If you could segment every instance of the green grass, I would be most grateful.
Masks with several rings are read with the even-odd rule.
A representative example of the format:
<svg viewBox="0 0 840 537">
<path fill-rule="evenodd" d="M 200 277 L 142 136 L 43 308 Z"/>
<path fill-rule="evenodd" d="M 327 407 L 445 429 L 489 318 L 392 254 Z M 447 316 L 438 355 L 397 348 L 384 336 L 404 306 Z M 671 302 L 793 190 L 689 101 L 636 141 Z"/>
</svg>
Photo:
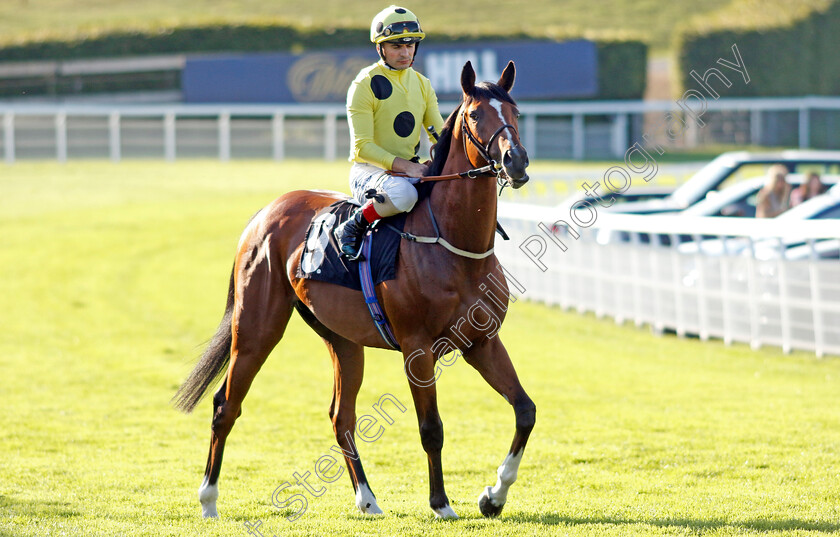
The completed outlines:
<svg viewBox="0 0 840 537">
<path fill-rule="evenodd" d="M 520 301 L 513 305 L 502 333 L 523 383 L 538 407 L 538 418 L 519 475 L 501 519 L 482 519 L 474 502 L 481 488 L 491 483 L 513 435 L 513 413 L 462 360 L 445 370 L 439 384 L 439 401 L 447 437 L 443 458 L 447 491 L 461 520 L 439 522 L 427 507 L 428 480 L 412 404 L 398 355 L 386 351 L 369 351 L 367 376 L 359 396 L 358 413 L 367 413 L 382 393 L 392 393 L 408 407 L 375 443 L 359 445 L 369 479 L 386 516 L 369 519 L 355 513 L 348 478 L 332 483 L 294 524 L 270 504 L 273 489 L 307 470 L 335 443 L 327 416 L 332 372 L 321 341 L 296 318 L 256 380 L 228 444 L 220 486 L 220 521 L 201 521 L 197 498 L 209 437 L 209 401 L 193 415 L 180 415 L 167 403 L 221 316 L 234 246 L 247 217 L 278 194 L 295 187 L 344 187 L 347 164 L 182 162 L 175 164 L 151 163 L 23 163 L 0 169 L 0 358 L 3 422 L 0 437 L 0 535 L 197 535 L 246 536 L 244 522 L 261 520 L 264 535 L 824 535 L 840 533 L 840 407 L 840 362 L 808 355 L 654 336 L 644 330 Z"/>
<path fill-rule="evenodd" d="M 349 3 L 342 0 L 323 0 L 319 2 L 240 0 L 184 0 L 177 2 L 162 0 L 108 0 L 7 0 L 0 3 L 0 35 L 4 41 L 56 35 L 73 35 L 127 28 L 142 28 L 224 21 L 234 22 L 248 20 L 274 18 L 304 26 L 321 27 L 349 26 L 367 28 L 374 14 L 386 6 L 388 2 L 360 0 Z M 521 32 L 543 36 L 557 34 L 599 32 L 627 34 L 639 37 L 651 43 L 658 51 L 670 49 L 673 29 L 695 15 L 708 13 L 728 4 L 730 0 L 706 0 L 702 2 L 668 2 L 660 0 L 606 0 L 595 2 L 584 0 L 568 0 L 561 3 L 550 0 L 523 2 L 516 0 L 497 0 L 490 5 L 485 1 L 463 1 L 455 3 L 444 0 L 428 0 L 422 3 L 407 4 L 421 19 L 426 30 L 433 38 L 435 31 L 474 34 L 509 34 Z"/>
</svg>

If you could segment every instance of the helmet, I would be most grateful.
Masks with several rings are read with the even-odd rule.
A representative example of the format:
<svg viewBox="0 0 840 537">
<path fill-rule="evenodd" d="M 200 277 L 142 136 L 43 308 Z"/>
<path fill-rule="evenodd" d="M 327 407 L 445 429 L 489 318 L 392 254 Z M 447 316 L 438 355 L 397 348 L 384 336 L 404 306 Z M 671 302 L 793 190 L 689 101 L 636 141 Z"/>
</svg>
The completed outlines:
<svg viewBox="0 0 840 537">
<path fill-rule="evenodd" d="M 377 14 L 374 18 L 371 25 L 370 38 L 373 43 L 378 44 L 384 42 L 395 42 L 403 44 L 410 43 L 417 43 L 426 37 L 422 30 L 418 19 L 410 10 L 392 5 Z"/>
</svg>

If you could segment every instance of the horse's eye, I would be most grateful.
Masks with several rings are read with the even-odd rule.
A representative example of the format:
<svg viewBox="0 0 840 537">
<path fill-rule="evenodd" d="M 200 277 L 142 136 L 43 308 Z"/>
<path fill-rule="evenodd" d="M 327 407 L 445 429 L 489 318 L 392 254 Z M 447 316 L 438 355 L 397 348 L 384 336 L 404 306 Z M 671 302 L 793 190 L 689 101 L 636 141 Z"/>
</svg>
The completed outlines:
<svg viewBox="0 0 840 537">
<path fill-rule="evenodd" d="M 477 121 L 479 116 L 478 112 L 475 110 L 474 110 L 469 113 L 469 116 L 472 120 Z"/>
</svg>

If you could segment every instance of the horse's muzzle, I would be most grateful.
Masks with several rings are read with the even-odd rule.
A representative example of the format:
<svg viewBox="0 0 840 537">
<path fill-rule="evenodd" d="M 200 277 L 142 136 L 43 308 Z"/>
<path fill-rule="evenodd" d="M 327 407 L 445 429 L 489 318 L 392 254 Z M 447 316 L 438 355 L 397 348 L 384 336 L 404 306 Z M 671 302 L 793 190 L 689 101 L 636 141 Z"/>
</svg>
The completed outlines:
<svg viewBox="0 0 840 537">
<path fill-rule="evenodd" d="M 502 160 L 502 166 L 506 176 L 507 176 L 511 187 L 515 189 L 519 188 L 528 182 L 529 178 L 527 174 L 526 169 L 529 164 L 529 159 L 526 151 L 521 145 L 512 145 L 504 154 Z"/>
</svg>

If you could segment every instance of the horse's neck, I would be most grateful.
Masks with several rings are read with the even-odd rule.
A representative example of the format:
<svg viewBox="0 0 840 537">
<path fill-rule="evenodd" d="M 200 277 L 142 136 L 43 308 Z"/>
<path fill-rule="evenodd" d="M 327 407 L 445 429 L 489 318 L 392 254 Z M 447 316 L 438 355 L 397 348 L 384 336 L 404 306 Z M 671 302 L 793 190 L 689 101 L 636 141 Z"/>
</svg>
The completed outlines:
<svg viewBox="0 0 840 537">
<path fill-rule="evenodd" d="M 432 192 L 430 200 L 442 237 L 459 248 L 478 253 L 485 252 L 493 246 L 497 214 L 495 180 L 484 176 L 474 179 L 456 179 L 439 183 Z M 443 168 L 442 174 L 460 173 L 473 167 L 463 151 L 463 141 L 458 137 L 453 137 L 449 156 Z"/>
</svg>

